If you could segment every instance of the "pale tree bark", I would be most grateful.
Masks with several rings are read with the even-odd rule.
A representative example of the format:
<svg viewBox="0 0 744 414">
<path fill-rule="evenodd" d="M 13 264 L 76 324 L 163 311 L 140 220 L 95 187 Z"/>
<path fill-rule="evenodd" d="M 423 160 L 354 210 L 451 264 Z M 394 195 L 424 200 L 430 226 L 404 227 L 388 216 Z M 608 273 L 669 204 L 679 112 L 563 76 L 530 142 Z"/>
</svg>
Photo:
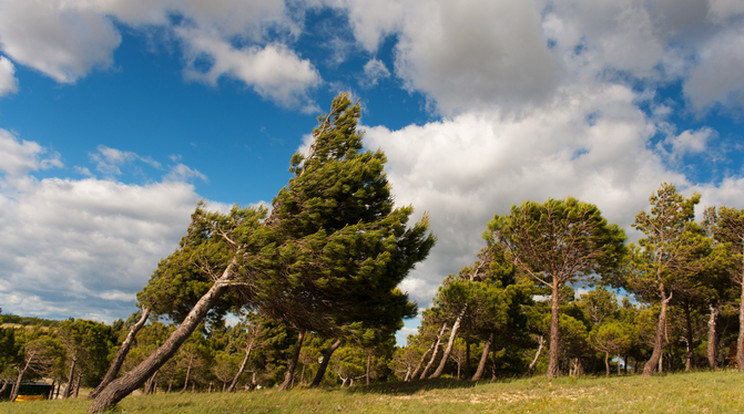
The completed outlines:
<svg viewBox="0 0 744 414">
<path fill-rule="evenodd" d="M 416 378 L 419 374 L 419 372 L 423 364 L 430 352 L 432 352 L 437 344 L 436 340 L 431 343 L 432 344 L 429 349 L 427 349 L 421 357 L 419 362 L 410 377 L 410 379 Z M 445 331 L 443 330 L 446 329 L 446 324 L 442 324 L 441 331 Z"/>
<path fill-rule="evenodd" d="M 234 377 L 230 385 L 227 389 L 227 392 L 234 392 L 237 384 L 240 378 L 244 372 L 255 342 L 256 335 L 252 335 L 246 346 L 244 357 L 242 361 L 238 371 Z M 257 334 L 259 327 L 257 327 L 254 331 L 255 334 Z"/>
<path fill-rule="evenodd" d="M 298 362 L 304 336 L 305 331 L 300 331 L 298 334 L 297 342 L 296 342 L 292 358 L 285 374 L 285 379 L 278 389 L 285 390 L 291 388 L 296 368 Z"/>
<path fill-rule="evenodd" d="M 187 368 L 184 385 L 180 393 L 184 393 L 187 389 L 190 377 L 190 375 L 193 363 L 194 357 L 195 356 L 191 355 L 189 357 Z"/>
<path fill-rule="evenodd" d="M 551 300 L 551 321 L 550 334 L 549 357 L 549 361 L 546 374 L 548 378 L 556 378 L 559 373 L 559 306 L 560 302 L 559 291 L 559 282 L 557 277 L 553 277 Z"/>
<path fill-rule="evenodd" d="M 366 371 L 365 375 L 366 385 L 369 386 L 370 384 L 370 375 L 371 367 L 372 355 L 372 351 L 368 351 L 366 367 Z"/>
<path fill-rule="evenodd" d="M 644 366 L 643 372 L 642 376 L 652 376 L 657 368 L 661 372 L 660 364 L 662 360 L 662 354 L 664 342 L 664 334 L 666 327 L 667 312 L 668 304 L 671 299 L 671 295 L 667 297 L 665 290 L 663 283 L 660 287 L 661 299 L 661 306 L 655 337 L 653 351 L 651 356 Z"/>
<path fill-rule="evenodd" d="M 442 328 L 437 337 L 433 349 L 433 353 L 431 358 L 422 372 L 419 379 L 423 379 L 426 378 L 426 374 L 433 364 L 435 360 L 438 353 L 439 347 L 441 343 L 441 339 L 446 329 L 447 324 L 445 322 L 442 326 Z"/>
<path fill-rule="evenodd" d="M 606 376 L 609 377 L 610 375 L 609 353 L 610 352 L 605 351 L 605 356 L 604 361 L 606 369 Z M 618 367 L 619 365 L 619 360 L 618 362 Z"/>
<path fill-rule="evenodd" d="M 125 359 L 133 343 L 137 333 L 145 324 L 150 314 L 150 310 L 146 307 L 142 307 L 142 312 L 139 319 L 130 329 L 125 339 L 119 349 L 115 357 L 100 384 L 89 394 L 88 398 L 93 399 L 112 381 L 116 378 Z"/>
<path fill-rule="evenodd" d="M 737 364 L 739 372 L 744 372 L 744 236 L 742 236 L 742 264 L 740 278 L 741 290 L 739 312 L 739 333 L 737 341 L 737 355 L 736 353 Z"/>
<path fill-rule="evenodd" d="M 544 337 L 540 335 L 538 342 L 538 348 L 533 359 L 529 365 L 528 370 L 528 375 L 531 375 L 536 365 L 539 358 L 544 347 Z"/>
<path fill-rule="evenodd" d="M 341 345 L 342 341 L 341 339 L 337 339 L 325 352 L 322 359 L 317 372 L 310 386 L 311 387 L 315 387 L 319 386 L 324 376 L 326 371 L 332 355 L 335 351 Z"/>
<path fill-rule="evenodd" d="M 72 358 L 68 375 L 68 380 L 63 392 L 62 397 L 64 399 L 69 399 L 70 395 L 73 388 L 74 377 L 77 360 L 76 358 Z"/>
<path fill-rule="evenodd" d="M 717 365 L 716 359 L 717 341 L 717 325 L 716 321 L 719 314 L 719 308 L 710 303 L 709 307 L 710 313 L 708 324 L 708 333 L 707 356 L 709 368 L 712 370 L 716 369 Z"/>
<path fill-rule="evenodd" d="M 159 348 L 138 365 L 123 376 L 113 381 L 101 391 L 89 406 L 88 413 L 99 413 L 111 409 L 120 401 L 138 388 L 164 364 L 172 357 L 202 321 L 208 312 L 219 298 L 223 295 L 234 278 L 233 268 L 238 264 L 235 256 L 223 273 L 215 282 L 206 294 L 202 296 L 179 326 Z"/>
<path fill-rule="evenodd" d="M 443 354 L 442 358 L 438 367 L 436 370 L 429 378 L 438 378 L 443 372 L 450 355 L 452 351 L 456 336 L 462 320 L 467 310 L 467 306 L 464 306 L 458 315 L 455 321 L 451 330 L 447 345 Z"/>
<path fill-rule="evenodd" d="M 472 378 L 472 381 L 477 381 L 481 379 L 485 370 L 488 355 L 490 351 L 492 344 L 495 339 L 495 334 L 491 333 L 488 339 L 484 345 L 484 348 L 476 371 Z"/>
</svg>

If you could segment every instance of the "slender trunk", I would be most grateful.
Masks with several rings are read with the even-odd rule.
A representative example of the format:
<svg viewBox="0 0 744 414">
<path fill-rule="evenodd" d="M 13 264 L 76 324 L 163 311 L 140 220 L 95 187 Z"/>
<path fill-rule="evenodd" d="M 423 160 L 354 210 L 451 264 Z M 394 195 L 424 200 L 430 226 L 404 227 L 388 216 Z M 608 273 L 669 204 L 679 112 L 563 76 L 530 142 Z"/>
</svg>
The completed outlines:
<svg viewBox="0 0 744 414">
<path fill-rule="evenodd" d="M 538 340 L 538 348 L 533 359 L 529 365 L 528 371 L 528 375 L 531 375 L 536 365 L 539 358 L 544 347 L 544 337 L 541 335 Z"/>
<path fill-rule="evenodd" d="M 742 274 L 740 303 L 739 310 L 739 334 L 737 340 L 737 346 L 736 357 L 738 369 L 740 372 L 744 372 L 744 274 Z M 742 268 L 744 269 L 744 263 Z M 743 259 L 744 261 L 744 254 Z"/>
<path fill-rule="evenodd" d="M 3 395 L 5 390 L 6 390 L 8 384 L 9 383 L 5 380 L 2 381 L 2 386 L 0 386 L 0 395 Z M 53 383 L 52 389 L 54 388 L 54 384 Z M 50 398 L 51 400 L 51 397 Z"/>
<path fill-rule="evenodd" d="M 298 334 L 297 342 L 296 342 L 292 358 L 285 374 L 285 378 L 279 389 L 282 390 L 286 390 L 290 388 L 293 380 L 296 367 L 298 362 L 304 336 L 304 331 L 300 331 Z"/>
<path fill-rule="evenodd" d="M 166 393 L 170 393 L 172 391 L 172 387 L 174 382 L 174 380 L 172 377 L 169 381 L 168 386 Z"/>
<path fill-rule="evenodd" d="M 123 376 L 113 381 L 101 391 L 91 404 L 88 410 L 90 414 L 103 412 L 112 408 L 122 399 L 141 386 L 144 382 L 149 377 L 170 359 L 201 322 L 207 313 L 226 290 L 234 276 L 232 270 L 237 264 L 237 259 L 234 257 L 219 279 L 215 282 L 206 294 L 202 296 L 183 321 L 161 346 L 142 362 Z"/>
<path fill-rule="evenodd" d="M 180 393 L 184 393 L 187 389 L 190 377 L 191 370 L 193 362 L 194 357 L 195 356 L 191 355 L 188 362 L 184 385 Z"/>
<path fill-rule="evenodd" d="M 472 381 L 477 381 L 481 379 L 484 372 L 487 359 L 492 344 L 495 339 L 495 334 L 492 332 L 488 339 L 484 345 L 484 347 L 479 363 L 478 367 L 475 373 L 472 378 Z"/>
<path fill-rule="evenodd" d="M 552 285 L 551 302 L 551 316 L 549 360 L 546 375 L 548 379 L 556 378 L 559 374 L 559 358 L 560 354 L 559 343 L 559 305 L 560 301 L 559 294 L 559 284 L 557 278 L 554 277 Z"/>
<path fill-rule="evenodd" d="M 428 378 L 438 378 L 443 372 L 452 350 L 461 321 L 465 314 L 468 306 L 464 306 L 458 315 L 453 325 L 449 338 L 448 342 L 439 365 L 436 371 Z"/>
<path fill-rule="evenodd" d="M 465 352 L 466 354 L 465 359 L 464 376 L 467 378 L 471 377 L 470 362 L 470 343 L 469 338 L 466 338 L 466 347 Z"/>
<path fill-rule="evenodd" d="M 244 372 L 254 345 L 256 336 L 252 335 L 246 347 L 243 360 L 242 361 L 238 371 L 227 389 L 227 392 L 234 392 L 237 384 L 240 378 Z M 258 330 L 258 326 L 255 331 L 257 334 Z M 223 389 L 224 392 L 224 386 Z"/>
<path fill-rule="evenodd" d="M 23 369 L 18 369 L 18 373 L 16 381 L 11 390 L 11 393 L 9 401 L 14 403 L 18 395 L 20 386 L 24 375 L 29 365 L 30 359 L 25 365 Z"/>
<path fill-rule="evenodd" d="M 617 362 L 618 360 L 617 367 L 617 375 L 620 376 L 621 374 L 620 361 L 621 357 L 619 353 L 616 357 L 617 357 Z M 624 364 L 627 364 L 627 361 L 624 360 Z"/>
<path fill-rule="evenodd" d="M 157 375 L 159 371 L 156 371 L 151 377 L 146 380 L 144 387 L 144 393 L 147 394 L 153 393 L 154 389 L 155 382 L 155 378 Z"/>
<path fill-rule="evenodd" d="M 660 364 L 662 360 L 662 354 L 664 342 L 664 334 L 666 326 L 667 311 L 668 303 L 671 298 L 671 295 L 668 299 L 663 285 L 663 283 L 660 288 L 661 298 L 661 306 L 655 337 L 653 351 L 651 356 L 644 366 L 643 372 L 642 376 L 652 376 L 657 367 L 660 373 L 661 371 Z"/>
<path fill-rule="evenodd" d="M 446 323 L 443 323 L 442 328 L 439 333 L 436 339 L 432 355 L 429 361 L 418 379 L 422 379 L 426 378 L 426 374 L 433 364 L 435 360 L 438 353 L 439 347 L 441 343 L 441 339 L 446 329 Z"/>
<path fill-rule="evenodd" d="M 100 384 L 88 395 L 88 399 L 93 399 L 112 381 L 116 378 L 125 359 L 138 332 L 145 324 L 150 314 L 150 310 L 146 307 L 142 307 L 142 312 L 140 318 L 130 329 L 125 339 L 121 345 L 115 357 Z"/>
<path fill-rule="evenodd" d="M 63 392 L 62 398 L 67 399 L 69 398 L 73 387 L 73 383 L 77 359 L 73 358 L 71 361 L 70 368 L 68 375 L 68 380 Z"/>
<path fill-rule="evenodd" d="M 690 372 L 695 364 L 694 359 L 694 352 L 693 348 L 694 344 L 694 334 L 692 326 L 692 317 L 689 303 L 685 303 L 684 311 L 686 326 L 686 360 L 685 371 Z"/>
<path fill-rule="evenodd" d="M 371 369 L 372 355 L 372 351 L 368 351 L 366 369 L 365 377 L 366 385 L 369 386 L 370 384 L 370 375 Z"/>
<path fill-rule="evenodd" d="M 78 373 L 76 376 L 74 390 L 74 394 L 75 398 L 77 398 L 79 394 L 79 391 L 82 379 L 82 372 L 78 372 Z"/>
<path fill-rule="evenodd" d="M 335 351 L 342 343 L 341 339 L 337 339 L 325 352 L 322 360 L 320 364 L 317 372 L 310 386 L 311 387 L 315 387 L 319 386 L 325 374 L 328 365 L 332 355 Z"/>
<path fill-rule="evenodd" d="M 609 352 L 605 351 L 605 356 L 604 361 L 606 369 L 606 376 L 609 377 L 610 375 L 609 355 Z"/>
</svg>

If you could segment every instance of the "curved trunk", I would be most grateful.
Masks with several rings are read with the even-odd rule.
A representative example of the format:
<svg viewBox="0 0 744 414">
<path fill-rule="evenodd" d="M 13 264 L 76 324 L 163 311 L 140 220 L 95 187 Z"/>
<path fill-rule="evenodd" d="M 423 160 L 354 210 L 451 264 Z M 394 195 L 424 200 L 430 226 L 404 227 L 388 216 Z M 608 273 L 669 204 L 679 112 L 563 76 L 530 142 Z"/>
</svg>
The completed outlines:
<svg viewBox="0 0 744 414">
<path fill-rule="evenodd" d="M 559 358 L 560 354 L 559 343 L 559 305 L 560 301 L 559 294 L 559 285 L 557 279 L 555 276 L 552 284 L 551 303 L 551 319 L 549 353 L 549 361 L 546 374 L 548 378 L 556 378 L 559 373 Z"/>
<path fill-rule="evenodd" d="M 207 313 L 226 290 L 234 276 L 231 269 L 238 263 L 234 257 L 231 262 L 220 277 L 212 286 L 206 294 L 202 296 L 183 321 L 161 346 L 142 362 L 123 376 L 113 381 L 101 391 L 89 406 L 88 413 L 99 413 L 111 409 L 120 401 L 138 388 L 177 352 L 180 347 L 203 320 Z"/>
<path fill-rule="evenodd" d="M 490 351 L 491 346 L 495 338 L 495 334 L 491 333 L 488 339 L 484 345 L 484 347 L 479 363 L 478 367 L 475 373 L 472 378 L 472 381 L 477 381 L 481 379 L 483 374 L 484 373 L 488 355 Z"/>
<path fill-rule="evenodd" d="M 315 387 L 319 386 L 325 374 L 328 365 L 332 355 L 335 351 L 342 343 L 341 339 L 337 339 L 325 352 L 322 359 L 317 372 L 310 386 L 311 387 Z"/>
<path fill-rule="evenodd" d="M 449 338 L 448 343 L 446 347 L 439 365 L 436 371 L 428 378 L 438 378 L 443 372 L 452 350 L 461 321 L 465 314 L 467 310 L 467 306 L 465 306 L 458 315 L 453 325 Z"/>
<path fill-rule="evenodd" d="M 285 390 L 291 388 L 294 375 L 299 358 L 300 353 L 304 336 L 304 331 L 300 331 L 298 334 L 297 342 L 296 342 L 292 358 L 285 374 L 284 382 L 280 385 L 279 390 Z"/>
<path fill-rule="evenodd" d="M 238 371 L 234 377 L 230 385 L 227 389 L 227 392 L 234 392 L 235 389 L 240 377 L 241 377 L 244 372 L 255 342 L 255 336 L 256 335 L 252 336 L 247 345 L 245 350 L 244 357 L 242 361 Z M 224 392 L 224 385 L 223 390 Z"/>
<path fill-rule="evenodd" d="M 193 355 L 191 356 L 190 356 L 187 368 L 184 385 L 180 393 L 184 393 L 187 389 L 190 377 L 190 375 L 193 363 L 193 359 L 194 359 Z"/>
<path fill-rule="evenodd" d="M 144 326 L 150 314 L 150 310 L 143 306 L 141 317 L 130 329 L 125 339 L 119 349 L 115 357 L 100 384 L 88 395 L 88 399 L 93 399 L 112 381 L 116 378 L 136 336 L 137 332 Z"/>
<path fill-rule="evenodd" d="M 439 346 L 441 343 L 441 339 L 446 329 L 446 323 L 444 323 L 438 335 L 433 347 L 433 353 L 429 361 L 418 379 L 422 379 L 426 378 L 426 374 L 433 364 L 435 360 L 438 353 Z"/>
<path fill-rule="evenodd" d="M 661 358 L 664 344 L 664 333 L 666 326 L 667 311 L 668 303 L 671 297 L 667 298 L 663 284 L 661 287 L 661 306 L 655 337 L 653 351 L 651 356 L 644 366 L 643 372 L 642 376 L 652 376 L 662 360 Z"/>
<path fill-rule="evenodd" d="M 538 342 L 538 348 L 533 359 L 530 364 L 528 370 L 528 375 L 531 375 L 544 347 L 544 337 L 540 335 Z"/>
<path fill-rule="evenodd" d="M 605 351 L 605 356 L 604 361 L 606 369 L 606 376 L 609 377 L 610 375 L 609 353 L 610 352 Z M 618 361 L 618 365 L 619 367 L 619 363 Z"/>
</svg>

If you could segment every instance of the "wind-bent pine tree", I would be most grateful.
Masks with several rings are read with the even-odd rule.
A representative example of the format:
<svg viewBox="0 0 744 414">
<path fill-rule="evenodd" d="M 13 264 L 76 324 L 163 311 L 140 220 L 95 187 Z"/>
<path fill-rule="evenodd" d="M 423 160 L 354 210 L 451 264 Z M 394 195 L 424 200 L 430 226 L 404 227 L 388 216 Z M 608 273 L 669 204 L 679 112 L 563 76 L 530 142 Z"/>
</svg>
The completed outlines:
<svg viewBox="0 0 744 414">
<path fill-rule="evenodd" d="M 489 230 L 484 235 L 490 246 L 503 250 L 515 267 L 538 282 L 551 288 L 551 321 L 547 378 L 555 378 L 559 373 L 560 342 L 559 337 L 559 321 L 560 289 L 568 282 L 593 278 L 617 267 L 625 251 L 624 243 L 625 237 L 623 230 L 614 224 L 608 224 L 596 206 L 569 197 L 565 200 L 550 199 L 542 204 L 530 201 L 512 207 L 509 215 L 495 216 L 488 226 Z"/>
<path fill-rule="evenodd" d="M 290 167 L 293 177 L 274 199 L 272 212 L 265 224 L 272 229 L 274 249 L 262 256 L 266 271 L 257 275 L 255 301 L 257 306 L 273 318 L 282 320 L 299 333 L 294 355 L 299 356 L 304 332 L 309 331 L 328 337 L 345 337 L 362 327 L 361 331 L 373 326 L 397 327 L 403 318 L 415 315 L 415 307 L 397 287 L 416 263 L 425 259 L 435 239 L 428 231 L 428 219 L 426 215 L 411 227 L 406 226 L 413 211 L 411 206 L 395 208 L 384 169 L 386 158 L 381 151 L 370 152 L 363 149 L 362 134 L 356 129 L 361 110 L 359 103 L 352 104 L 347 93 L 334 98 L 329 114 L 318 117 L 319 125 L 313 132 L 314 140 L 307 154 L 298 153 L 293 156 Z M 296 360 L 294 356 L 289 365 L 282 388 L 290 387 Z"/>
<path fill-rule="evenodd" d="M 298 332 L 295 356 L 299 354 L 305 330 L 326 333 L 358 321 L 370 321 L 376 317 L 383 326 L 412 314 L 416 308 L 396 286 L 417 262 L 424 260 L 435 240 L 428 230 L 427 216 L 409 228 L 406 223 L 413 211 L 411 207 L 394 208 L 384 169 L 385 156 L 380 152 L 363 151 L 361 137 L 356 127 L 360 112 L 359 103 L 352 106 L 347 93 L 334 98 L 330 114 L 319 118 L 321 124 L 314 131 L 314 141 L 308 155 L 295 154 L 291 161 L 292 180 L 275 198 L 271 215 L 262 222 L 266 210 L 234 207 L 229 214 L 209 213 L 198 207 L 179 249 L 167 259 L 145 289 L 140 300 L 156 312 L 160 307 L 181 323 L 162 346 L 136 367 L 104 388 L 88 409 L 92 414 L 112 407 L 147 380 L 169 359 L 210 312 L 217 317 L 229 306 L 249 304 L 271 318 L 282 320 Z M 291 381 L 296 361 L 294 357 L 287 372 L 285 389 Z M 228 291 L 240 294 L 227 300 L 223 297 Z"/>
</svg>

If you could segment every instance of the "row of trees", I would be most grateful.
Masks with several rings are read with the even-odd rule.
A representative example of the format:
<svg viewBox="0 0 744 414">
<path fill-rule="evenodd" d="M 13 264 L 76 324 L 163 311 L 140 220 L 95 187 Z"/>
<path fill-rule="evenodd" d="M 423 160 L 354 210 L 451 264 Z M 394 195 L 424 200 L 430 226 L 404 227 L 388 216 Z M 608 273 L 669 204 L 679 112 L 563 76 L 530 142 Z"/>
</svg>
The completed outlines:
<svg viewBox="0 0 744 414">
<path fill-rule="evenodd" d="M 742 268 L 744 244 L 744 211 L 726 207 L 705 209 L 704 220 L 696 223 L 694 210 L 701 196 L 683 197 L 673 185 L 664 183 L 650 198 L 651 210 L 639 212 L 633 226 L 644 235 L 635 243 L 626 244 L 623 230 L 605 221 L 597 207 L 571 198 L 538 203 L 529 201 L 513 207 L 508 215 L 495 215 L 484 235 L 487 244 L 474 264 L 445 279 L 434 300 L 434 306 L 425 312 L 421 329 L 396 356 L 397 369 L 403 380 L 440 376 L 446 368 L 470 376 L 472 346 L 481 353 L 473 379 L 482 378 L 488 360 L 494 375 L 517 375 L 538 370 L 545 361 L 544 348 L 548 350 L 546 373 L 551 378 L 563 372 L 579 373 L 585 370 L 610 372 L 610 358 L 617 355 L 617 365 L 631 363 L 646 376 L 667 368 L 690 370 L 697 366 L 735 365 L 744 370 L 744 343 L 740 327 L 744 327 Z M 577 299 L 573 288 L 600 285 Z M 739 332 L 735 347 L 731 334 Z M 608 287 L 623 293 L 617 297 Z M 450 359 L 459 346 L 459 354 Z"/>
</svg>

